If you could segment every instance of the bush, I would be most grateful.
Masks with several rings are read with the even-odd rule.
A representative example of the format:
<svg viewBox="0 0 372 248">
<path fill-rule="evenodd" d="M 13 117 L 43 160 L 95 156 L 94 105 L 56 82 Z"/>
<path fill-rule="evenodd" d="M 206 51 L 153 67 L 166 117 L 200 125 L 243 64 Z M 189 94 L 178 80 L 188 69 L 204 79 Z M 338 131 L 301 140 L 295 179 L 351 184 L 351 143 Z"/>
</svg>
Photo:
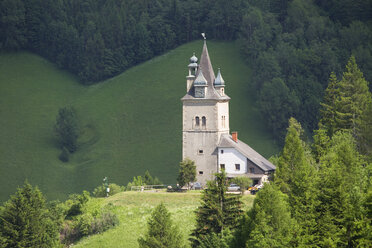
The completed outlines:
<svg viewBox="0 0 372 248">
<path fill-rule="evenodd" d="M 150 171 L 146 171 L 144 175 L 145 176 L 141 176 L 133 177 L 133 181 L 128 183 L 125 189 L 126 190 L 128 191 L 131 190 L 131 187 L 134 186 L 154 185 L 162 185 L 162 183 L 157 177 L 153 178 L 149 172 Z"/>
<path fill-rule="evenodd" d="M 120 186 L 116 184 L 112 183 L 108 185 L 110 189 L 109 196 L 110 196 L 114 195 L 125 190 L 125 188 L 124 186 Z M 96 197 L 106 197 L 106 188 L 104 184 L 101 185 L 94 189 L 93 194 Z"/>
<path fill-rule="evenodd" d="M 252 179 L 251 179 L 247 177 L 240 176 L 240 177 L 233 178 L 232 181 L 234 183 L 238 185 L 239 185 L 241 193 L 244 194 L 245 190 L 252 184 Z"/>
<path fill-rule="evenodd" d="M 101 233 L 119 224 L 119 220 L 116 214 L 115 214 L 111 212 L 107 211 L 102 213 L 100 218 L 95 218 L 91 223 L 91 232 L 92 234 Z"/>
<path fill-rule="evenodd" d="M 83 208 L 89 200 L 90 198 L 90 193 L 86 191 L 83 191 L 83 192 L 81 195 L 75 194 L 70 195 L 70 199 L 66 201 L 67 206 L 68 206 L 66 214 L 66 218 L 69 218 L 83 213 Z"/>
</svg>

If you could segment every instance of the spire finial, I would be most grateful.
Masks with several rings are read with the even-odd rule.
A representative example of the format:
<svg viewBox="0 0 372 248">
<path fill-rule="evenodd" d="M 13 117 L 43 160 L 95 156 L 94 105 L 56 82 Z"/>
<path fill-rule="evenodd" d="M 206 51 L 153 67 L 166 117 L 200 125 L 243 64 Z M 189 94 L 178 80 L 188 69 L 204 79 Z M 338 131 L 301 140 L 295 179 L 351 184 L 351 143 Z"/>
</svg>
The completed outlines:
<svg viewBox="0 0 372 248">
<path fill-rule="evenodd" d="M 204 40 L 204 44 L 206 44 L 206 37 L 205 33 L 201 33 L 202 36 Z"/>
</svg>

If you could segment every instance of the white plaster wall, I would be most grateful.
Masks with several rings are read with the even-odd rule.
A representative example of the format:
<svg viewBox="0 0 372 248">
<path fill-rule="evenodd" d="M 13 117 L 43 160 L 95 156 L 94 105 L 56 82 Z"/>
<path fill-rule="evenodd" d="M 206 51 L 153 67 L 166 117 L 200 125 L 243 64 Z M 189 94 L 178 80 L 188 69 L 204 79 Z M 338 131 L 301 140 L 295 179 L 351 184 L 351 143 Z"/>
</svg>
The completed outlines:
<svg viewBox="0 0 372 248">
<path fill-rule="evenodd" d="M 220 133 L 219 134 L 219 138 L 222 133 L 229 133 L 229 102 L 227 101 L 223 102 L 218 102 L 217 105 L 217 111 L 216 116 L 217 122 L 217 126 Z M 223 127 L 222 122 L 222 116 L 225 116 L 225 127 Z"/>
<path fill-rule="evenodd" d="M 225 164 L 225 172 L 228 174 L 234 174 L 238 175 L 247 173 L 247 165 L 245 156 L 243 155 L 235 149 L 233 148 L 218 148 L 218 164 L 220 167 L 220 164 Z M 240 164 L 240 171 L 236 171 L 235 168 L 235 164 Z M 221 153 L 221 151 L 222 150 L 225 152 Z"/>
</svg>

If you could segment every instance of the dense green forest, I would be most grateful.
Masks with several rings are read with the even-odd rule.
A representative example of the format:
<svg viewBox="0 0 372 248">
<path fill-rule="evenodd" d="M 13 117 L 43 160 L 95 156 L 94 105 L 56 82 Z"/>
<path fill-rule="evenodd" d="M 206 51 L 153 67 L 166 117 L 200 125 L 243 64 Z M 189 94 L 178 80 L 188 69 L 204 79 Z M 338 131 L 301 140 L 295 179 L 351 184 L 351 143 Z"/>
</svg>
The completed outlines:
<svg viewBox="0 0 372 248">
<path fill-rule="evenodd" d="M 372 80 L 372 0 L 311 1 L 301 0 L 232 0 L 227 2 L 220 0 L 139 0 L 62 0 L 58 1 L 44 0 L 0 0 L 0 49 L 4 51 L 26 49 L 37 53 L 79 76 L 82 83 L 89 84 L 114 76 L 133 66 L 186 42 L 199 38 L 201 32 L 206 32 L 209 39 L 240 40 L 242 53 L 253 70 L 255 89 L 257 93 L 259 106 L 273 133 L 283 142 L 288 117 L 295 116 L 302 124 L 306 131 L 310 132 L 316 128 L 319 103 L 331 72 L 335 72 L 338 78 L 348 59 L 353 53 L 368 82 Z"/>
<path fill-rule="evenodd" d="M 0 39 L 0 45 L 3 50 L 29 49 L 57 63 L 60 67 L 65 68 L 78 75 L 83 83 L 88 84 L 108 78 L 118 74 L 126 69 L 175 47 L 200 37 L 200 33 L 208 29 L 208 37 L 227 40 L 236 39 L 243 8 L 243 1 L 233 0 L 226 7 L 223 1 L 200 1 L 190 0 L 186 1 L 172 0 L 104 0 L 64 0 L 58 1 L 46 0 L 2 0 L 0 6 L 1 16 L 0 31 L 2 35 Z"/>
<path fill-rule="evenodd" d="M 259 98 L 259 105 L 274 134 L 281 138 L 284 136 L 288 118 L 293 116 L 301 122 L 306 131 L 310 132 L 316 128 L 320 100 L 321 100 L 331 72 L 335 72 L 337 77 L 341 78 L 341 73 L 350 56 L 354 55 L 368 82 L 372 80 L 372 46 L 371 42 L 372 34 L 372 1 L 351 1 L 347 0 L 337 1 L 306 1 L 302 0 L 284 1 L 257 0 L 252 2 L 243 17 L 240 33 L 242 44 L 242 49 L 253 69 L 254 81 Z"/>
</svg>

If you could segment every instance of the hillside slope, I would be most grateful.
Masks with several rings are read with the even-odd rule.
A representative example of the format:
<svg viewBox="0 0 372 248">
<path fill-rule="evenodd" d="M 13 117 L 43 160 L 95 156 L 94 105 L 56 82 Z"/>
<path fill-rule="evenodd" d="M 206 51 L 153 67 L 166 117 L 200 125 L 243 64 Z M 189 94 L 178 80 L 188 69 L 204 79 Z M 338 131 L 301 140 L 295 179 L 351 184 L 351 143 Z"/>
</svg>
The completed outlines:
<svg viewBox="0 0 372 248">
<path fill-rule="evenodd" d="M 202 47 L 202 41 L 196 41 L 185 45 L 137 66 L 114 78 L 89 87 L 80 85 L 76 78 L 65 72 L 57 69 L 54 65 L 39 57 L 28 53 L 4 54 L 0 55 L 0 173 L 0 201 L 4 200 L 27 178 L 29 182 L 40 187 L 49 199 L 65 198 L 68 193 L 90 190 L 101 183 L 103 176 L 108 176 L 110 181 L 123 185 L 135 175 L 143 174 L 148 169 L 152 175 L 158 176 L 164 183 L 175 183 L 179 162 L 181 158 L 181 135 L 182 107 L 180 99 L 185 93 L 188 60 L 194 50 L 199 57 Z M 232 99 L 230 103 L 230 130 L 237 130 L 241 139 L 266 156 L 276 153 L 278 149 L 254 106 L 254 96 L 250 89 L 250 70 L 244 63 L 235 43 L 209 42 L 208 46 L 214 69 L 221 68 L 226 84 L 226 92 Z M 70 162 L 64 164 L 57 159 L 60 152 L 54 135 L 53 128 L 58 109 L 70 104 L 76 108 L 83 127 L 83 134 L 78 152 L 72 156 Z"/>
<path fill-rule="evenodd" d="M 117 215 L 120 221 L 119 225 L 114 228 L 100 234 L 93 235 L 85 237 L 73 246 L 77 248 L 82 247 L 99 248 L 104 247 L 117 248 L 134 248 L 138 247 L 138 238 L 144 235 L 147 229 L 147 222 L 153 210 L 158 204 L 163 203 L 171 214 L 172 221 L 182 230 L 182 237 L 186 243 L 191 233 L 195 226 L 195 211 L 200 204 L 201 193 L 191 192 L 186 193 L 144 192 L 123 192 L 108 198 L 93 198 L 88 204 L 87 208 L 91 213 L 95 209 L 99 210 L 108 205 L 111 205 L 111 211 Z M 252 207 L 255 195 L 244 195 L 242 198 L 243 206 L 243 210 L 246 211 Z"/>
</svg>

